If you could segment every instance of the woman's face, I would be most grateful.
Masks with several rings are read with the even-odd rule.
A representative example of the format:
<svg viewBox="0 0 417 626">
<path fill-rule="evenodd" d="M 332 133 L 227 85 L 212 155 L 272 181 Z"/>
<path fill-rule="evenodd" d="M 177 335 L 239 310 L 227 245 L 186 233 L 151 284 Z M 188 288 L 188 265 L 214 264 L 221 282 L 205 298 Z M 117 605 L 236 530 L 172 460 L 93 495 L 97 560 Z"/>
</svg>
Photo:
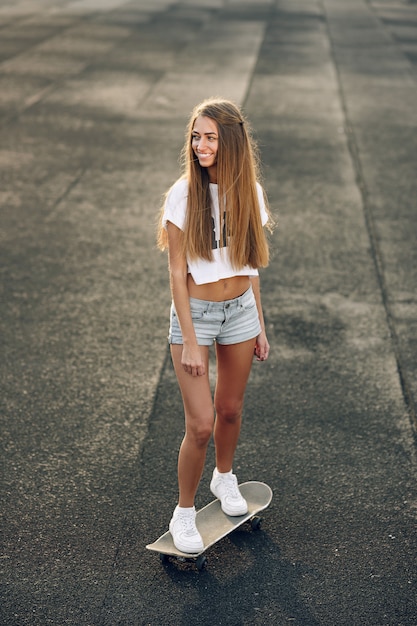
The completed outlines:
<svg viewBox="0 0 417 626">
<path fill-rule="evenodd" d="M 192 148 L 198 160 L 201 167 L 208 168 L 210 180 L 212 182 L 216 182 L 217 159 L 218 143 L 218 131 L 216 122 L 210 118 L 203 116 L 199 116 L 195 121 L 192 133 Z"/>
</svg>

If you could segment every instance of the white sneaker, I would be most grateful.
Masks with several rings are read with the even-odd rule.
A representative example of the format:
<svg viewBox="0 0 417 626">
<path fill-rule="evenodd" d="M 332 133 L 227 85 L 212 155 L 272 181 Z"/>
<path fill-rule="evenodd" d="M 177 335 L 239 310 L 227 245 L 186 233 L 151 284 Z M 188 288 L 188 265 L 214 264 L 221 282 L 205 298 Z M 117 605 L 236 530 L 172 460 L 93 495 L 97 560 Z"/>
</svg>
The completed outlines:
<svg viewBox="0 0 417 626">
<path fill-rule="evenodd" d="M 171 533 L 175 547 L 179 550 L 186 553 L 194 554 L 200 552 L 204 549 L 204 544 L 201 536 L 197 529 L 195 521 L 196 514 L 195 507 L 189 508 L 181 508 L 177 506 L 169 525 L 169 529 Z"/>
<path fill-rule="evenodd" d="M 219 473 L 216 467 L 213 472 L 213 476 L 210 485 L 211 492 L 220 500 L 222 509 L 224 513 L 230 516 L 238 516 L 246 514 L 248 511 L 247 501 L 244 499 L 239 490 L 236 476 L 231 472 L 224 474 Z"/>
</svg>

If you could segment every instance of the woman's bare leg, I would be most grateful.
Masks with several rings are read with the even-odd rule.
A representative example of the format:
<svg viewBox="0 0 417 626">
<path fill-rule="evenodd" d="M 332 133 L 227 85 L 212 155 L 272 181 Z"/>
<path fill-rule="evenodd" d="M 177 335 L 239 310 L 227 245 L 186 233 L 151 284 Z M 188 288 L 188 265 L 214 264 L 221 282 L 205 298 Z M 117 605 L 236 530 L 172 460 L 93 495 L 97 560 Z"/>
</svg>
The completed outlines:
<svg viewBox="0 0 417 626">
<path fill-rule="evenodd" d="M 254 354 L 255 339 L 232 345 L 223 345 L 217 344 L 216 348 L 217 354 L 217 379 L 214 402 L 216 410 L 216 419 L 214 429 L 214 439 L 216 450 L 216 465 L 219 472 L 229 472 L 232 468 L 234 455 L 240 432 L 245 390 L 250 372 Z"/>
<path fill-rule="evenodd" d="M 208 373 L 209 359 L 209 347 L 202 346 L 205 360 L 206 372 L 205 376 L 198 376 L 194 377 L 190 374 L 185 372 L 181 364 L 182 345 L 173 344 L 171 348 L 172 359 L 183 399 L 185 419 L 185 435 L 180 448 L 178 460 L 179 507 L 193 507 L 195 496 L 203 472 L 207 448 L 213 429 L 214 413 Z"/>
</svg>

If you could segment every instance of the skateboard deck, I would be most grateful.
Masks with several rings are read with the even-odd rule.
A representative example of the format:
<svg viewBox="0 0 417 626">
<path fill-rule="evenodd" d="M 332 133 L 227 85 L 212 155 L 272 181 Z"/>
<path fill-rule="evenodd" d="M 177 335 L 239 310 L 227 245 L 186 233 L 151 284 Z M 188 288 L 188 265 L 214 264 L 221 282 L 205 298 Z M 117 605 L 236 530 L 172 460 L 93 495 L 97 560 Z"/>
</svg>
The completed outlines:
<svg viewBox="0 0 417 626">
<path fill-rule="evenodd" d="M 253 529 L 259 529 L 261 518 L 255 515 L 265 509 L 270 504 L 273 494 L 271 489 L 266 483 L 255 481 L 249 481 L 239 485 L 240 490 L 248 505 L 248 512 L 241 516 L 227 516 L 221 509 L 220 502 L 217 498 L 198 511 L 196 515 L 196 523 L 204 543 L 204 549 L 196 554 L 185 553 L 175 548 L 170 531 L 166 532 L 153 543 L 146 545 L 147 549 L 159 553 L 161 560 L 165 561 L 172 557 L 185 561 L 195 561 L 198 569 L 202 569 L 206 563 L 205 551 L 218 541 L 226 536 L 245 522 L 250 521 Z"/>
</svg>

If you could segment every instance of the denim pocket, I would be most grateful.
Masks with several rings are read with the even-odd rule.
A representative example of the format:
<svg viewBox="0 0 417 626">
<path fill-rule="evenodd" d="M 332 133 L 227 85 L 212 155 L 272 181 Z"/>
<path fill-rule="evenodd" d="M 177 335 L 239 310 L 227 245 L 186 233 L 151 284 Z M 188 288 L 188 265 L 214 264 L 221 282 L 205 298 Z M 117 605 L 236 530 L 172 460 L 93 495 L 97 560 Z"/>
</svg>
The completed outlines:
<svg viewBox="0 0 417 626">
<path fill-rule="evenodd" d="M 252 296 L 252 298 L 247 300 L 246 302 L 242 303 L 242 307 L 245 311 L 249 311 L 255 308 L 256 306 L 256 301 L 254 296 Z"/>
<path fill-rule="evenodd" d="M 191 302 L 190 304 L 191 316 L 193 321 L 196 321 L 202 319 L 205 315 L 207 311 L 207 306 L 196 303 Z"/>
</svg>

